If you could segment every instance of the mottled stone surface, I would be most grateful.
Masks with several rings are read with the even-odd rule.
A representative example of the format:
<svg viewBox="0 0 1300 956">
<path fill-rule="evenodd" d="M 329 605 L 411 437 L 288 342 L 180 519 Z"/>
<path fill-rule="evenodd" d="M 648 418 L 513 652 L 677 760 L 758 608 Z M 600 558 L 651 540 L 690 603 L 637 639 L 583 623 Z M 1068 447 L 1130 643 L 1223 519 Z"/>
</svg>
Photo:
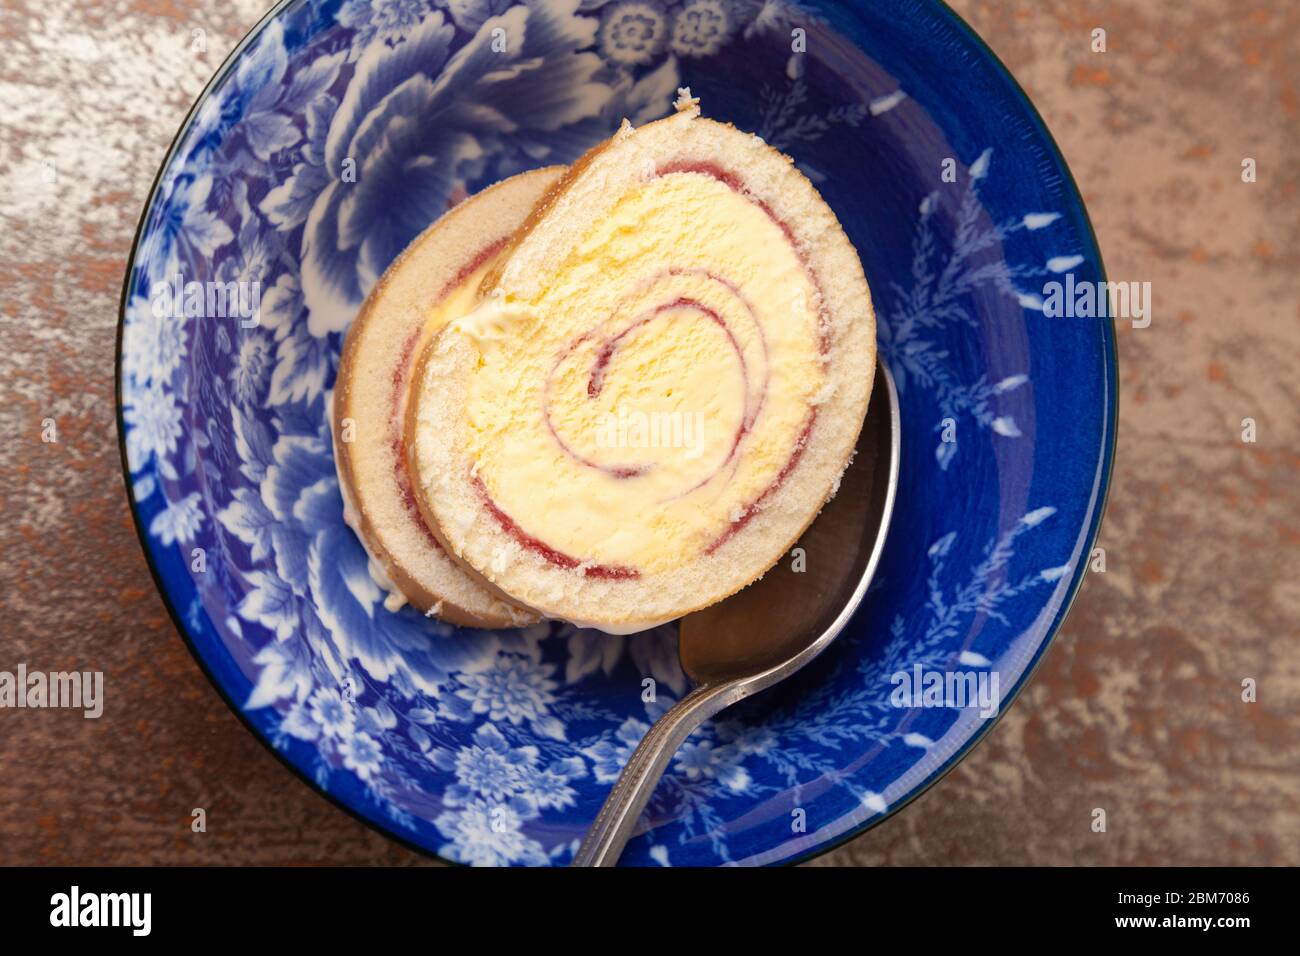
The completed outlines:
<svg viewBox="0 0 1300 956">
<path fill-rule="evenodd" d="M 954 4 L 1009 65 L 1039 107 L 1072 166 L 1093 217 L 1111 278 L 1154 283 L 1154 321 L 1148 330 L 1121 329 L 1121 421 L 1118 464 L 1104 528 L 1107 572 L 1091 575 L 1057 643 L 1021 700 L 965 762 L 911 807 L 816 864 L 1300 863 L 1300 313 L 1300 134 L 1300 6 L 1290 0 L 1115 0 L 961 0 Z M 0 711 L 0 863 L 418 863 L 424 859 L 371 831 L 301 784 L 238 723 L 189 657 L 154 590 L 128 515 L 113 421 L 113 353 L 121 275 L 139 211 L 182 114 L 227 52 L 262 13 L 262 0 L 114 0 L 0 0 L 0 418 L 7 440 L 0 445 L 0 668 L 104 670 L 110 708 L 98 722 L 64 711 Z M 190 833 L 191 808 L 207 808 L 208 833 Z M 1258 680 L 1258 703 L 1241 703 L 1242 678 Z M 1090 52 L 1090 31 L 1106 28 L 1108 53 Z M 1242 158 L 1258 161 L 1259 182 L 1241 183 Z M 59 443 L 41 443 L 42 419 L 57 420 Z M 1090 832 L 1093 808 L 1107 809 L 1107 833 Z M 191 53 L 191 29 L 206 30 L 207 53 Z M 1242 442 L 1242 418 L 1257 421 L 1258 442 Z"/>
</svg>

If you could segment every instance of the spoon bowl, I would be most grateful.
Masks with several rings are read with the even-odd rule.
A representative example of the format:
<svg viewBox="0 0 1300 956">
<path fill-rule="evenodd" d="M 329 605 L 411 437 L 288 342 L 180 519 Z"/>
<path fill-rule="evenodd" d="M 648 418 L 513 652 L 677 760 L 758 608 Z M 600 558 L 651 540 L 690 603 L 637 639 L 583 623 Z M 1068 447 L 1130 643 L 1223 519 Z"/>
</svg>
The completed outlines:
<svg viewBox="0 0 1300 956">
<path fill-rule="evenodd" d="M 892 377 L 883 363 L 878 363 L 872 396 L 853 459 L 843 475 L 839 490 L 800 539 L 791 562 L 781 561 L 759 580 L 730 598 L 683 618 L 679 634 L 679 655 L 683 670 L 695 687 L 655 723 L 636 748 L 574 858 L 573 866 L 614 866 L 657 783 L 676 750 L 701 723 L 722 710 L 791 676 L 823 652 L 845 627 L 862 601 L 884 548 L 898 484 L 901 438 L 898 398 Z"/>
</svg>

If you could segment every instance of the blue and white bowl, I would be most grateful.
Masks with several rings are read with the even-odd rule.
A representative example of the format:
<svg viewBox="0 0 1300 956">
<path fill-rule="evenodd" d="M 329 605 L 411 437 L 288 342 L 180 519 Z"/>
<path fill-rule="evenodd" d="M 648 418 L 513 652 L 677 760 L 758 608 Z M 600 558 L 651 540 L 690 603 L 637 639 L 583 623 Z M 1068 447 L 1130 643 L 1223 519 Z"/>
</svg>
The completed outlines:
<svg viewBox="0 0 1300 956">
<path fill-rule="evenodd" d="M 881 352 L 900 385 L 904 442 L 899 505 L 876 585 L 845 635 L 803 675 L 705 726 L 676 755 L 623 862 L 646 865 L 762 864 L 800 860 L 881 821 L 949 770 L 993 722 L 978 707 L 912 706 L 899 676 L 955 672 L 997 679 L 1004 710 L 1041 658 L 1082 580 L 1103 507 L 1115 437 L 1115 342 L 1110 320 L 1045 317 L 1043 285 L 1070 272 L 1078 283 L 1104 279 L 1098 249 L 1065 163 L 1024 94 L 978 38 L 939 2 L 844 3 L 776 0 L 289 0 L 275 7 L 223 65 L 181 128 L 143 216 L 124 287 L 118 374 L 122 451 L 140 534 L 160 589 L 198 660 L 234 709 L 305 780 L 381 830 L 440 857 L 472 864 L 566 864 L 637 739 L 686 687 L 675 658 L 675 626 L 626 639 L 549 623 L 518 631 L 471 632 L 384 607 L 361 546 L 344 522 L 325 413 L 344 331 L 373 281 L 419 231 L 465 195 L 525 168 L 571 161 L 630 117 L 635 124 L 666 114 L 679 86 L 690 86 L 710 116 L 756 132 L 792 156 L 822 191 L 858 248 L 876 300 Z M 252 308 L 190 314 L 159 289 L 192 283 L 242 283 Z"/>
</svg>

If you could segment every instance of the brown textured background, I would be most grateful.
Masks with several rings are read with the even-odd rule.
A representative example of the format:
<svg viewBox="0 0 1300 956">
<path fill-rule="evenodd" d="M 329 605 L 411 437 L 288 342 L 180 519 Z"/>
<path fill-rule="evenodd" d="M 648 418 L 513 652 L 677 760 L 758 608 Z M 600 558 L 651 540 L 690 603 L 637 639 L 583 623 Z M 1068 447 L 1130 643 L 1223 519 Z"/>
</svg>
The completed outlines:
<svg viewBox="0 0 1300 956">
<path fill-rule="evenodd" d="M 1108 571 L 1091 575 L 1062 633 L 1028 690 L 964 764 L 896 818 L 818 860 L 817 864 L 1300 864 L 1300 251 L 1300 5 L 1293 0 L 959 0 L 954 4 L 1025 85 L 1063 149 L 1088 203 L 1111 279 L 1153 282 L 1154 322 L 1147 330 L 1120 329 L 1121 419 L 1118 462 L 1102 537 Z M 178 121 L 228 51 L 262 14 L 265 0 L 0 0 L 0 420 L 7 440 L 0 444 L 0 669 L 104 669 L 110 709 L 98 722 L 67 711 L 0 711 L 0 863 L 416 863 L 424 860 L 358 823 L 294 778 L 238 723 L 189 657 L 155 592 L 127 513 L 115 435 L 112 372 L 120 279 L 137 218 Z M 208 833 L 190 833 L 190 808 L 207 808 Z M 207 30 L 208 53 L 189 53 L 190 29 Z M 56 418 L 61 442 L 42 444 L 40 421 Z M 1258 680 L 1259 703 L 1240 702 L 1242 678 Z M 1259 182 L 1241 183 L 1242 157 L 1258 160 Z M 1092 28 L 1108 30 L 1108 53 L 1090 52 Z M 1108 810 L 1108 833 L 1090 832 L 1092 808 Z M 1242 418 L 1258 421 L 1258 443 L 1241 442 Z M 53 161 L 58 181 L 43 181 L 44 162 Z"/>
</svg>

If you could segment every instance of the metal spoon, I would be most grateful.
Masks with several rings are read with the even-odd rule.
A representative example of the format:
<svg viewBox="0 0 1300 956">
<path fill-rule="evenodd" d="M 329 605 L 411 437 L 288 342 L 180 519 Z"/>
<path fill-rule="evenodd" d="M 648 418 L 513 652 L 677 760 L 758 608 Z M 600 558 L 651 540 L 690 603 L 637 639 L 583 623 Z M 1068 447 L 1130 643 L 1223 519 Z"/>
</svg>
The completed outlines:
<svg viewBox="0 0 1300 956">
<path fill-rule="evenodd" d="M 695 688 L 655 722 L 634 751 L 573 860 L 573 866 L 615 866 L 665 768 L 680 745 L 705 720 L 729 706 L 787 678 L 820 654 L 841 633 L 863 598 L 882 553 L 897 489 L 900 451 L 900 425 L 897 394 L 892 378 L 883 364 L 878 364 L 872 395 L 853 462 L 845 472 L 839 491 L 801 538 L 809 566 L 805 573 L 796 573 L 782 561 L 757 582 L 727 600 L 683 618 L 679 635 L 679 659 Z"/>
</svg>

